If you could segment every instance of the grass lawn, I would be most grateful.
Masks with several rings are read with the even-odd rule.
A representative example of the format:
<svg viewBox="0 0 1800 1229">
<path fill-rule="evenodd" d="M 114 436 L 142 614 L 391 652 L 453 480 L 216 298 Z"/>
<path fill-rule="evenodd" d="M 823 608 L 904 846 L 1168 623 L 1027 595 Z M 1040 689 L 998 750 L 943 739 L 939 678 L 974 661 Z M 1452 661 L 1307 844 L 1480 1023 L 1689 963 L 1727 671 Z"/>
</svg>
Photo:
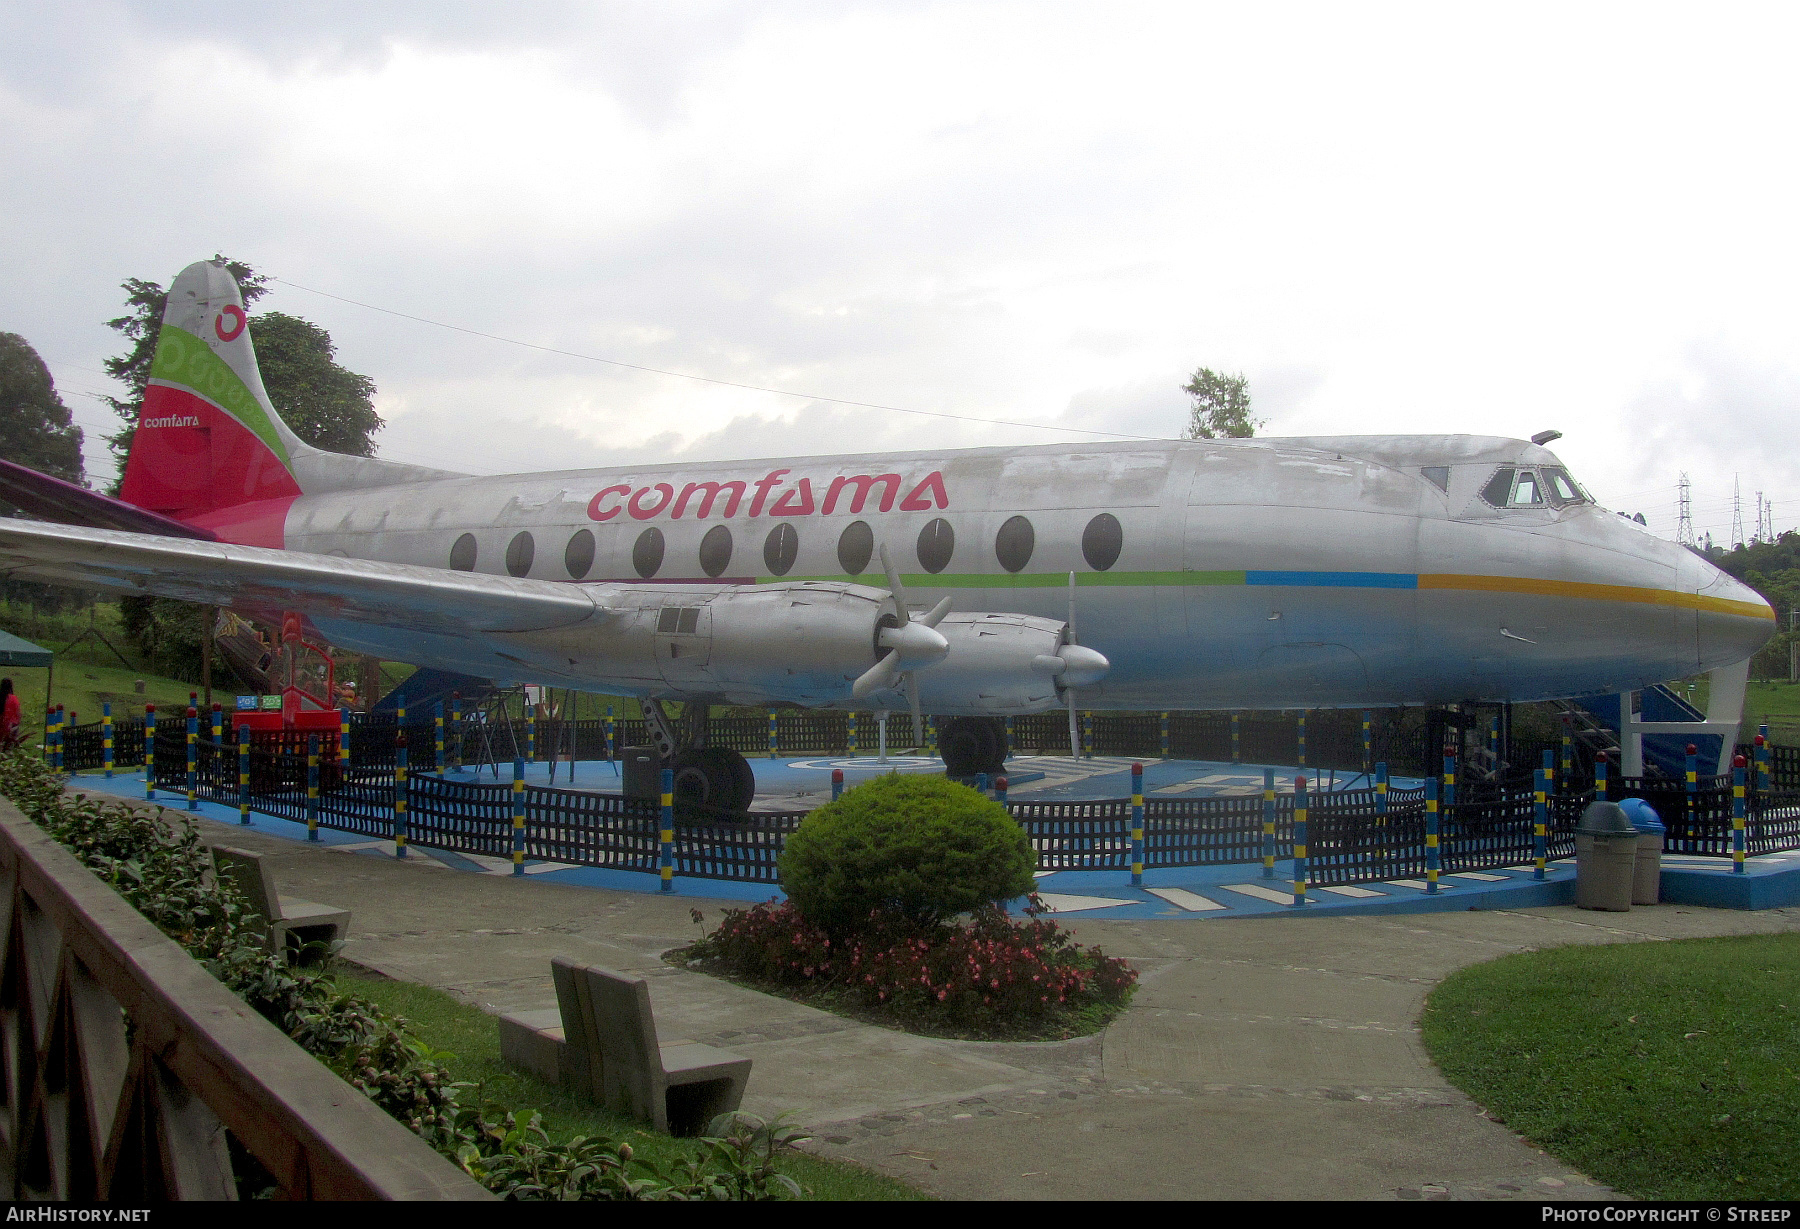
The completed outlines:
<svg viewBox="0 0 1800 1229">
<path fill-rule="evenodd" d="M 1596 1179 L 1632 1196 L 1665 1200 L 1800 1199 L 1800 934 L 1562 948 L 1511 956 L 1458 971 L 1431 994 L 1422 1019 L 1424 1043 L 1447 1077 L 1519 1135 Z"/>
<path fill-rule="evenodd" d="M 368 998 L 391 1013 L 406 1017 L 410 1034 L 455 1057 L 443 1060 L 458 1080 L 482 1085 L 481 1098 L 521 1112 L 538 1109 L 553 1140 L 600 1135 L 628 1139 L 634 1151 L 660 1165 L 696 1151 L 690 1143 L 652 1132 L 632 1119 L 609 1113 L 572 1097 L 567 1091 L 504 1064 L 500 1057 L 497 1018 L 430 987 L 376 977 L 342 964 L 335 976 L 339 984 Z M 811 1200 L 916 1200 L 928 1197 L 902 1182 L 846 1162 L 827 1160 L 795 1151 L 781 1163 L 781 1171 L 797 1181 Z"/>
</svg>

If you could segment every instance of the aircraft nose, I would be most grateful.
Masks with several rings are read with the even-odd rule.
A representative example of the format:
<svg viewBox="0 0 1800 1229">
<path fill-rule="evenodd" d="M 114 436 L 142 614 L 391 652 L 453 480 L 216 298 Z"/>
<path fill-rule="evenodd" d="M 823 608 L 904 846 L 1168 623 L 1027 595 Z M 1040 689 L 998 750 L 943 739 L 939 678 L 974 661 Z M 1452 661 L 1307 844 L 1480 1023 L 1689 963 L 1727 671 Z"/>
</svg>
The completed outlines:
<svg viewBox="0 0 1800 1229">
<path fill-rule="evenodd" d="M 1776 630 L 1776 614 L 1762 595 L 1683 547 L 1679 586 L 1684 598 L 1691 594 L 1694 603 L 1697 667 L 1702 670 L 1743 662 L 1763 646 Z"/>
</svg>

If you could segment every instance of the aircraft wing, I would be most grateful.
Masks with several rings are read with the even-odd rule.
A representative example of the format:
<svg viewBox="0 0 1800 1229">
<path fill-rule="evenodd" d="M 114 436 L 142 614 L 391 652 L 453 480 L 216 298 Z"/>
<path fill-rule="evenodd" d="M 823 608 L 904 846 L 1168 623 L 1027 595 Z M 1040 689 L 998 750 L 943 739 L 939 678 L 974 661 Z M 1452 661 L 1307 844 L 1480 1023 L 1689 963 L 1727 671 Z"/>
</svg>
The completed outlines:
<svg viewBox="0 0 1800 1229">
<path fill-rule="evenodd" d="M 541 631 L 575 625 L 603 613 L 605 608 L 582 586 L 129 532 L 57 525 L 0 518 L 0 575 L 130 593 L 145 593 L 225 607 L 302 611 L 318 623 L 347 623 L 468 641 L 490 634 Z"/>
</svg>

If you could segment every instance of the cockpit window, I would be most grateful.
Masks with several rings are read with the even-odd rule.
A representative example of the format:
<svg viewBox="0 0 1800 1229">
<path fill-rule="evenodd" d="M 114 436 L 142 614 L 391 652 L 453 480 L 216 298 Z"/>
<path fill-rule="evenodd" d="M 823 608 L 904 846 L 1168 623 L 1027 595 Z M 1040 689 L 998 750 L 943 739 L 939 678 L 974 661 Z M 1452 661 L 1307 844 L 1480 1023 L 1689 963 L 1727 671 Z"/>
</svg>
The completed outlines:
<svg viewBox="0 0 1800 1229">
<path fill-rule="evenodd" d="M 1565 469 L 1557 468 L 1549 468 L 1544 471 L 1544 476 L 1546 491 L 1553 505 L 1560 506 L 1589 502 L 1588 498 Z"/>
<path fill-rule="evenodd" d="M 1506 508 L 1509 504 L 1513 482 L 1516 472 L 1513 468 L 1501 468 L 1481 491 L 1483 500 L 1497 508 Z"/>
<path fill-rule="evenodd" d="M 1519 475 L 1513 491 L 1511 503 L 1513 507 L 1541 507 L 1544 501 L 1540 491 L 1536 475 L 1531 471 L 1522 471 Z"/>
<path fill-rule="evenodd" d="M 1449 470 L 1448 466 L 1429 466 L 1421 468 L 1421 474 L 1441 491 L 1447 493 Z"/>
</svg>

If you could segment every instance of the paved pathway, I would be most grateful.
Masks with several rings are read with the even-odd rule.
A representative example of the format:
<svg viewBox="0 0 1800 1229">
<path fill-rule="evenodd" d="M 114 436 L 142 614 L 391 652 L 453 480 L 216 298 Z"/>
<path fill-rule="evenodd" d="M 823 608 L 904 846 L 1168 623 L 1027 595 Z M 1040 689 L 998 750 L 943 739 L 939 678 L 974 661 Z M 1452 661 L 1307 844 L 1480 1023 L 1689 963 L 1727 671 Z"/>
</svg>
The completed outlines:
<svg viewBox="0 0 1800 1229">
<path fill-rule="evenodd" d="M 1567 907 L 1394 916 L 1270 917 L 1223 922 L 1075 919 L 1078 937 L 1131 960 L 1143 979 L 1131 1010 L 1102 1035 L 1063 1043 L 1008 1045 L 928 1040 L 856 1023 L 663 964 L 661 954 L 697 935 L 688 910 L 701 907 L 709 926 L 729 903 L 457 872 L 423 859 L 401 864 L 377 848 L 332 850 L 206 821 L 207 839 L 266 852 L 283 892 L 352 909 L 355 918 L 347 957 L 392 976 L 437 986 L 493 1012 L 554 1005 L 548 962 L 557 953 L 650 977 L 661 1037 L 725 1045 L 756 1060 L 747 1108 L 764 1114 L 788 1110 L 817 1134 L 816 1150 L 861 1161 L 951 1198 L 1275 1198 L 1358 1199 L 1603 1197 L 1609 1193 L 1525 1144 L 1445 1083 L 1423 1052 L 1414 1025 L 1426 992 L 1453 969 L 1502 954 L 1546 946 L 1800 929 L 1800 909 L 1753 913 L 1670 906 L 1599 915 Z"/>
</svg>

